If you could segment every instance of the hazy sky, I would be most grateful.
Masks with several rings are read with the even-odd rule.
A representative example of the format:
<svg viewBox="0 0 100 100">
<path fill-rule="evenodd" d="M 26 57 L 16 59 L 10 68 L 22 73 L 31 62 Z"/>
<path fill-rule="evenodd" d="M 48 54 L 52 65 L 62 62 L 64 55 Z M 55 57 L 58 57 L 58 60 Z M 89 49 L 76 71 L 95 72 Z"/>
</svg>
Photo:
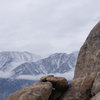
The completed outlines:
<svg viewBox="0 0 100 100">
<path fill-rule="evenodd" d="M 0 0 L 0 51 L 5 51 L 9 50 L 10 51 L 29 51 L 38 54 L 42 56 L 57 52 L 64 52 L 69 53 L 77 50 L 81 47 L 90 31 L 95 24 L 100 20 L 100 0 Z"/>
</svg>

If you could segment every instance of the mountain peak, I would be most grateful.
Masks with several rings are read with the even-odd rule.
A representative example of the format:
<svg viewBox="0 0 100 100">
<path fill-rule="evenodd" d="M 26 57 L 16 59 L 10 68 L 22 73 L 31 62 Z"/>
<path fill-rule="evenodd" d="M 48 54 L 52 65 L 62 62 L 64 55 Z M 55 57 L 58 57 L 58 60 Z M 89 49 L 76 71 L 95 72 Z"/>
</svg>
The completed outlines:
<svg viewBox="0 0 100 100">
<path fill-rule="evenodd" d="M 41 57 L 37 55 L 27 52 L 23 52 L 11 51 L 2 51 L 4 52 L 0 52 L 0 70 L 3 71 L 8 71 L 8 72 L 12 70 L 18 66 L 19 65 L 25 62 L 32 62 L 33 61 L 34 62 L 40 59 L 41 59 Z"/>
</svg>

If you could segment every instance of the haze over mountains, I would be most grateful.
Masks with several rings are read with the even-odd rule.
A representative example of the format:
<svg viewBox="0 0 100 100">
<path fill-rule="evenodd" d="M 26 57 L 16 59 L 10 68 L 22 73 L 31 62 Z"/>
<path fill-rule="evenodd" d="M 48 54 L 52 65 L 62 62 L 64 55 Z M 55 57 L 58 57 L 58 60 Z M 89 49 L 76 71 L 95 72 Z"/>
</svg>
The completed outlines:
<svg viewBox="0 0 100 100">
<path fill-rule="evenodd" d="M 0 77 L 7 78 L 9 78 L 10 77 L 13 70 L 18 66 L 23 63 L 27 62 L 31 62 L 36 61 L 40 59 L 41 59 L 41 57 L 37 55 L 27 52 L 15 52 L 11 51 L 13 52 L 9 51 L 5 51 L 7 52 L 0 52 L 0 73 L 3 73 L 1 74 L 3 75 L 0 74 Z"/>
<path fill-rule="evenodd" d="M 74 66 L 75 66 L 78 53 L 79 52 L 70 53 L 72 54 L 61 53 L 57 53 L 53 54 L 46 58 L 43 58 L 37 55 L 27 52 L 13 52 L 10 51 L 6 52 L 0 52 L 0 74 L 1 72 L 0 77 L 3 78 L 24 79 L 29 79 L 34 80 L 33 76 L 36 76 L 50 74 L 54 74 L 58 73 L 63 74 L 67 72 L 67 73 L 71 71 L 72 70 L 74 70 Z"/>
</svg>

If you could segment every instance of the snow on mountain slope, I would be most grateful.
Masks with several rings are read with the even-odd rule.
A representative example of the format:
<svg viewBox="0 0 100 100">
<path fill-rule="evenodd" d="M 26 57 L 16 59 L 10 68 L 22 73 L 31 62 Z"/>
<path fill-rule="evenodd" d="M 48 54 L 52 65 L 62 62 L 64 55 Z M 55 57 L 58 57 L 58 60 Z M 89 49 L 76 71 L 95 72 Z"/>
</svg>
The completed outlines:
<svg viewBox="0 0 100 100">
<path fill-rule="evenodd" d="M 28 80 L 36 80 L 36 81 L 40 79 L 42 76 L 51 75 L 57 76 L 60 77 L 64 77 L 69 81 L 71 81 L 73 79 L 74 73 L 74 69 L 71 69 L 70 71 L 63 73 L 55 73 L 45 74 L 31 75 L 23 75 L 23 74 L 16 77 L 15 79 L 19 79 Z M 13 78 L 12 77 L 12 79 L 13 79 Z"/>
<path fill-rule="evenodd" d="M 2 74 L 2 77 L 6 75 L 6 76 L 9 75 L 7 76 L 11 75 L 11 71 L 17 67 L 21 64 L 27 62 L 34 62 L 40 59 L 41 59 L 41 57 L 37 55 L 29 53 L 30 52 L 21 52 L 7 51 L 3 51 L 5 52 L 0 52 L 0 73 L 3 73 L 1 74 L 0 75 L 1 76 Z"/>
<path fill-rule="evenodd" d="M 70 54 L 62 53 L 56 53 L 44 59 L 42 59 L 36 62 L 30 62 L 24 63 L 20 65 L 16 68 L 13 70 L 13 77 L 18 77 L 16 78 L 20 77 L 20 79 L 22 75 L 22 77 L 26 76 L 25 77 L 27 76 L 30 77 L 28 76 L 32 77 L 31 76 L 33 77 L 37 75 L 41 75 L 42 73 L 42 75 L 53 74 L 59 73 L 62 74 L 68 72 L 72 70 L 74 70 L 75 65 L 76 63 L 78 52 L 75 52 Z"/>
</svg>

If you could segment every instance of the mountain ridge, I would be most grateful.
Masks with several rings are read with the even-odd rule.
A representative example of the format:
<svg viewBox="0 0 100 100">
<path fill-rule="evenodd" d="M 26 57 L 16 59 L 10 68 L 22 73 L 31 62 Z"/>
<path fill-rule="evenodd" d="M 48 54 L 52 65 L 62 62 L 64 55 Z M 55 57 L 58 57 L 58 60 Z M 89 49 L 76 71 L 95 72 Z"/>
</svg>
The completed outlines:
<svg viewBox="0 0 100 100">
<path fill-rule="evenodd" d="M 13 74 L 14 72 L 13 76 L 15 77 L 17 74 L 17 77 L 20 77 L 20 75 L 32 75 L 34 76 L 44 74 L 42 75 L 52 74 L 50 73 L 54 74 L 59 73 L 64 74 L 62 73 L 68 72 L 73 69 L 74 69 L 74 65 L 75 66 L 78 53 L 77 52 L 77 56 L 75 53 L 68 54 L 64 53 L 56 53 L 54 54 L 49 56 L 49 57 L 42 59 L 39 60 L 35 62 L 26 62 L 20 65 L 16 68 L 13 70 Z"/>
<path fill-rule="evenodd" d="M 36 55 L 34 56 L 32 56 L 34 55 L 28 52 L 0 52 L 0 72 L 2 75 L 3 79 L 5 75 L 7 77 L 5 78 L 10 78 L 8 77 L 7 76 L 10 76 L 11 78 L 15 78 L 13 77 L 19 74 L 24 75 L 22 74 L 29 75 L 37 75 L 42 74 L 59 73 L 64 73 L 70 71 L 75 65 L 78 53 L 79 52 L 70 53 L 72 54 L 61 53 L 57 53 L 53 54 L 46 58 L 41 59 L 41 57 Z M 3 59 L 3 64 L 2 62 Z"/>
</svg>

